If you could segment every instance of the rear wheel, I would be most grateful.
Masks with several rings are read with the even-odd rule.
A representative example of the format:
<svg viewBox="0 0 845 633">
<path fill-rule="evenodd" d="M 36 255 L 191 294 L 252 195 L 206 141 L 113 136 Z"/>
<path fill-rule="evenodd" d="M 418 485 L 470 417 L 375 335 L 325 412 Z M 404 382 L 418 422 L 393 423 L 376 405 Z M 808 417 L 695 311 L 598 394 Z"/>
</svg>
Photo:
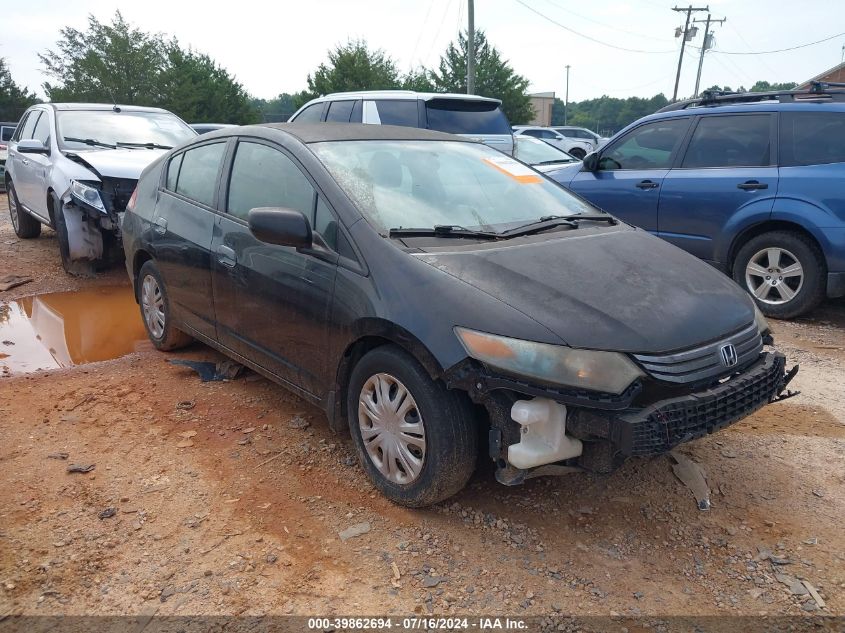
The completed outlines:
<svg viewBox="0 0 845 633">
<path fill-rule="evenodd" d="M 23 210 L 19 203 L 13 183 L 10 180 L 7 184 L 7 192 L 8 206 L 12 224 L 16 235 L 22 239 L 29 239 L 38 237 L 41 232 L 41 222 Z"/>
<path fill-rule="evenodd" d="M 162 351 L 174 350 L 185 346 L 192 342 L 192 338 L 174 326 L 169 300 L 160 274 L 152 260 L 143 264 L 139 272 L 137 283 L 138 300 L 144 325 L 150 339 L 156 348 Z"/>
<path fill-rule="evenodd" d="M 388 345 L 377 348 L 366 354 L 353 369 L 347 396 L 347 407 L 350 430 L 363 467 L 378 489 L 391 500 L 405 506 L 420 507 L 432 504 L 452 496 L 464 487 L 475 467 L 478 443 L 476 425 L 471 406 L 463 394 L 448 390 L 440 381 L 434 381 L 415 359 L 398 347 Z"/>
<path fill-rule="evenodd" d="M 764 314 L 776 318 L 792 318 L 805 313 L 818 305 L 825 297 L 825 267 L 823 258 L 814 242 L 804 235 L 786 231 L 774 231 L 751 238 L 738 252 L 734 262 L 733 279 L 751 294 Z"/>
</svg>

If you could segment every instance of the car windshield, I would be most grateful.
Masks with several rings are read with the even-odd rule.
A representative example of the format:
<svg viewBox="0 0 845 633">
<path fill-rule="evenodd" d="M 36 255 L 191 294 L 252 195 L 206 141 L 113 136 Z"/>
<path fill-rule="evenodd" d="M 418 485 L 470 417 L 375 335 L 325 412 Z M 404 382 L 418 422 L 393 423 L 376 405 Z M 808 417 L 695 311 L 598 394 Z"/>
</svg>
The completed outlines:
<svg viewBox="0 0 845 633">
<path fill-rule="evenodd" d="M 511 128 L 504 113 L 496 102 L 438 98 L 426 102 L 426 110 L 429 129 L 456 134 L 488 134 L 507 135 L 511 134 Z"/>
<path fill-rule="evenodd" d="M 90 149 L 94 147 L 102 147 L 124 145 L 150 145 L 172 147 L 197 135 L 193 130 L 174 115 L 166 112 L 144 112 L 123 110 L 119 112 L 112 110 L 73 110 L 57 112 L 58 133 L 62 147 L 68 149 Z"/>
<path fill-rule="evenodd" d="M 501 232 L 547 216 L 599 213 L 596 209 L 516 160 L 482 144 L 447 141 L 374 141 L 336 141 L 316 143 L 310 146 L 366 218 L 382 233 L 397 228 L 431 228 L 439 225 L 458 226 L 468 229 Z"/>
<path fill-rule="evenodd" d="M 577 159 L 565 152 L 538 139 L 523 135 L 517 135 L 515 138 L 516 145 L 515 150 L 515 156 L 520 160 L 531 165 L 548 164 L 558 162 L 562 163 L 569 162 L 575 162 Z"/>
</svg>

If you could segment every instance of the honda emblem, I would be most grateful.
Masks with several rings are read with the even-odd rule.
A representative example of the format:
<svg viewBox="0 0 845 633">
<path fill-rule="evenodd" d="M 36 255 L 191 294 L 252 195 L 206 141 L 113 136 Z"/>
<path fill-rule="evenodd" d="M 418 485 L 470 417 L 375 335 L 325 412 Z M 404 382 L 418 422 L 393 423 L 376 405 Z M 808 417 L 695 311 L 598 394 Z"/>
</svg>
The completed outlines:
<svg viewBox="0 0 845 633">
<path fill-rule="evenodd" d="M 737 364 L 738 360 L 738 355 L 735 346 L 732 344 L 727 344 L 720 348 L 721 359 L 723 364 L 727 367 L 731 367 Z"/>
</svg>

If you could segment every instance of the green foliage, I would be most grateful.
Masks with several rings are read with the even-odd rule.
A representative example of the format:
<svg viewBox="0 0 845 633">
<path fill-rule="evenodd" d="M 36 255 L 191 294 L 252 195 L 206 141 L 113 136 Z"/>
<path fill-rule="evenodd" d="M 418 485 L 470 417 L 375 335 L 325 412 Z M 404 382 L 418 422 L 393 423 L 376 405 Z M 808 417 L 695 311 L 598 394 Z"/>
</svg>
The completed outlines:
<svg viewBox="0 0 845 633">
<path fill-rule="evenodd" d="M 570 102 L 566 124 L 588 128 L 600 134 L 609 136 L 642 117 L 653 113 L 670 102 L 662 93 L 649 98 L 631 97 L 623 99 L 606 96 L 580 102 Z M 563 125 L 566 108 L 563 102 L 559 99 L 555 99 L 552 118 L 552 125 Z"/>
<path fill-rule="evenodd" d="M 498 50 L 489 43 L 484 33 L 478 30 L 475 35 L 475 52 L 476 70 L 475 93 L 479 95 L 496 98 L 502 100 L 502 107 L 512 124 L 526 123 L 533 118 L 534 112 L 526 92 L 529 83 L 527 79 L 515 73 L 507 61 L 503 60 Z M 466 93 L 467 37 L 466 33 L 459 33 L 457 47 L 453 41 L 441 57 L 438 71 L 430 71 L 430 77 L 436 91 L 445 92 Z"/>
<path fill-rule="evenodd" d="M 25 109 L 38 101 L 35 95 L 29 92 L 27 88 L 18 86 L 13 80 L 4 58 L 0 58 L 0 121 L 18 121 Z"/>
<path fill-rule="evenodd" d="M 206 55 L 181 48 L 176 40 L 165 40 L 161 34 L 148 34 L 127 23 L 118 10 L 110 24 L 102 24 L 91 14 L 88 19 L 88 30 L 81 31 L 68 27 L 61 29 L 56 51 L 49 50 L 39 56 L 47 75 L 57 80 L 57 84 L 45 83 L 43 87 L 49 99 L 56 102 L 69 101 L 113 102 L 131 105 L 159 106 L 168 109 L 190 122 L 250 123 L 258 120 L 258 114 L 251 106 L 249 98 L 242 85 Z"/>
<path fill-rule="evenodd" d="M 411 71 L 406 74 L 402 80 L 402 88 L 408 90 L 420 92 L 435 92 L 436 88 L 430 72 L 423 68 L 419 68 Z"/>
<path fill-rule="evenodd" d="M 298 108 L 296 100 L 296 96 L 288 93 L 282 93 L 270 100 L 255 98 L 251 99 L 251 105 L 260 115 L 261 119 L 266 122 L 279 122 L 286 121 Z"/>
<path fill-rule="evenodd" d="M 306 95 L 309 99 L 335 92 L 341 92 L 365 90 L 396 89 L 401 87 L 399 73 L 395 62 L 381 50 L 370 50 L 365 40 L 353 40 L 328 52 L 328 63 L 321 63 L 313 75 L 309 74 L 307 79 L 308 89 Z"/>
<path fill-rule="evenodd" d="M 750 88 L 750 92 L 784 91 L 795 89 L 798 84 L 795 82 L 770 83 L 766 81 L 758 81 Z"/>
</svg>

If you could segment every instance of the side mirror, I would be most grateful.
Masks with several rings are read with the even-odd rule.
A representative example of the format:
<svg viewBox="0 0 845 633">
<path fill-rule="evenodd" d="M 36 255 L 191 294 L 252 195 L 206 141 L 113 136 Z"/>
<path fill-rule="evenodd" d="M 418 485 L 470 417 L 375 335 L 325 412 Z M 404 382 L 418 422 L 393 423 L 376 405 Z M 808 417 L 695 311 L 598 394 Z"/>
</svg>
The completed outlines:
<svg viewBox="0 0 845 633">
<path fill-rule="evenodd" d="M 586 155 L 583 160 L 583 170 L 586 171 L 594 172 L 598 170 L 600 157 L 598 153 L 594 151 Z"/>
<path fill-rule="evenodd" d="M 26 139 L 18 142 L 17 146 L 17 150 L 19 153 L 42 154 L 49 154 L 49 148 L 45 146 L 42 141 L 35 139 Z"/>
<path fill-rule="evenodd" d="M 250 210 L 248 214 L 248 223 L 251 233 L 259 240 L 267 243 L 298 248 L 308 248 L 312 246 L 313 242 L 312 230 L 308 221 L 302 212 L 285 208 L 262 207 Z"/>
</svg>

